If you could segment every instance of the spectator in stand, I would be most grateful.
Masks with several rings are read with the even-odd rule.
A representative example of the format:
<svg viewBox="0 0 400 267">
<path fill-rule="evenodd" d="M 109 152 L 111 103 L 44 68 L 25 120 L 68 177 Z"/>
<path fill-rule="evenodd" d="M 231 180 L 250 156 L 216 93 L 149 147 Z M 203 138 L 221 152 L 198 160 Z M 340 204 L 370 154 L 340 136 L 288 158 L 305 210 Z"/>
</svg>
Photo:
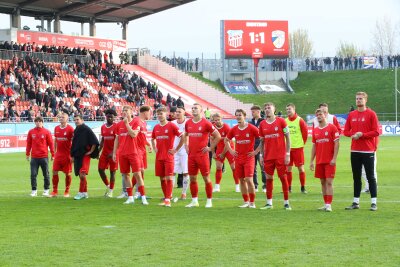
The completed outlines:
<svg viewBox="0 0 400 267">
<path fill-rule="evenodd" d="M 6 92 L 6 96 L 7 100 L 11 100 L 9 99 L 13 98 L 14 94 L 14 92 L 11 87 L 7 87 Z"/>
<path fill-rule="evenodd" d="M 9 77 L 9 85 L 10 85 L 12 89 L 14 89 L 15 77 L 15 76 L 14 72 L 10 72 Z"/>
<path fill-rule="evenodd" d="M 89 92 L 87 88 L 85 87 L 84 87 L 81 92 L 80 97 L 82 97 L 89 98 L 90 96 L 89 97 Z"/>
<path fill-rule="evenodd" d="M 50 101 L 50 97 L 48 93 L 49 92 L 45 92 L 44 96 L 43 97 L 43 102 L 47 113 L 49 105 Z"/>
<path fill-rule="evenodd" d="M 6 92 L 4 88 L 3 83 L 0 82 L 0 103 L 1 105 L 6 97 Z"/>
<path fill-rule="evenodd" d="M 184 107 L 184 103 L 181 98 L 181 97 L 180 95 L 176 101 L 176 106 L 179 107 Z"/>
<path fill-rule="evenodd" d="M 0 78 L 0 83 L 4 84 L 5 83 L 6 71 L 3 67 L 1 67 Z"/>
<path fill-rule="evenodd" d="M 53 94 L 51 94 L 50 97 L 50 105 L 51 111 L 54 117 L 55 116 L 57 115 L 57 99 L 55 95 Z"/>
<path fill-rule="evenodd" d="M 30 103 L 31 106 L 36 105 L 36 93 L 34 89 L 32 87 L 28 92 L 28 99 Z"/>
<path fill-rule="evenodd" d="M 130 93 L 126 99 L 127 102 L 130 103 L 134 103 L 135 101 L 134 97 L 132 93 Z"/>
</svg>

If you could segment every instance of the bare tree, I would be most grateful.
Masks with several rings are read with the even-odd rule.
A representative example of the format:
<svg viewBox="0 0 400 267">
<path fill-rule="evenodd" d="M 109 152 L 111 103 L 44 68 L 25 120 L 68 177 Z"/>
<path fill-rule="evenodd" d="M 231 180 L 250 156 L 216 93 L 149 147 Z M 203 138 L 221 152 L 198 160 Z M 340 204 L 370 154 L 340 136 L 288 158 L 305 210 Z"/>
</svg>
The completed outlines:
<svg viewBox="0 0 400 267">
<path fill-rule="evenodd" d="M 389 17 L 384 17 L 381 19 L 376 21 L 376 23 L 372 33 L 373 33 L 374 44 L 373 49 L 375 53 L 382 56 L 387 55 L 391 55 L 395 52 L 396 32 L 396 28 Z"/>
<path fill-rule="evenodd" d="M 336 55 L 341 57 L 354 56 L 360 56 L 365 54 L 365 51 L 362 50 L 358 48 L 355 44 L 341 41 L 336 51 Z"/>
<path fill-rule="evenodd" d="M 313 52 L 313 44 L 308 34 L 308 31 L 304 29 L 298 29 L 291 33 L 290 34 L 290 57 L 293 58 L 304 58 L 312 56 Z"/>
</svg>

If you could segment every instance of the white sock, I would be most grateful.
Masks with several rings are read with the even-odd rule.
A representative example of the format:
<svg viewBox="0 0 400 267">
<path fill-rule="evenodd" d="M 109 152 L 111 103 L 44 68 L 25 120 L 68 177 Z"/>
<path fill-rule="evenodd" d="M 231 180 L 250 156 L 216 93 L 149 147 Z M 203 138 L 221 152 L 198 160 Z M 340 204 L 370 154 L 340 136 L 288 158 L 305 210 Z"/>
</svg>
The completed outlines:
<svg viewBox="0 0 400 267">
<path fill-rule="evenodd" d="M 272 199 L 267 199 L 267 204 L 272 206 Z"/>
<path fill-rule="evenodd" d="M 133 196 L 128 196 L 128 200 L 132 201 L 133 200 Z"/>
<path fill-rule="evenodd" d="M 284 200 L 284 204 L 287 205 L 285 204 L 289 204 L 289 200 Z"/>
<path fill-rule="evenodd" d="M 186 195 L 188 187 L 189 187 L 189 175 L 185 175 L 183 176 L 182 189 L 182 194 Z"/>
<path fill-rule="evenodd" d="M 371 204 L 377 204 L 377 198 L 371 198 Z"/>
<path fill-rule="evenodd" d="M 192 200 L 192 202 L 198 202 L 198 197 L 193 197 Z"/>
<path fill-rule="evenodd" d="M 359 198 L 354 197 L 353 202 L 359 204 Z"/>
</svg>

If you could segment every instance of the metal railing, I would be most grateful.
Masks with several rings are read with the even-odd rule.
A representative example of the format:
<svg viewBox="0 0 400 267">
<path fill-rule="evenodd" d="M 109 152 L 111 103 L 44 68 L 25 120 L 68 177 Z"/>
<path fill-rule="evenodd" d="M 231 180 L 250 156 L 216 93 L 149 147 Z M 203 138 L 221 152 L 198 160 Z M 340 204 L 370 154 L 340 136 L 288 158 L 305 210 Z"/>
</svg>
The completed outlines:
<svg viewBox="0 0 400 267">
<path fill-rule="evenodd" d="M 91 59 L 90 55 L 83 55 L 63 54 L 53 53 L 35 52 L 31 52 L 15 50 L 0 50 L 0 59 L 7 60 L 12 60 L 14 56 L 18 58 L 23 58 L 24 60 L 28 54 L 32 59 L 44 60 L 42 61 L 47 62 L 60 63 L 64 61 L 68 64 L 75 64 L 77 60 L 81 62 L 82 63 L 86 63 L 91 61 Z"/>
</svg>

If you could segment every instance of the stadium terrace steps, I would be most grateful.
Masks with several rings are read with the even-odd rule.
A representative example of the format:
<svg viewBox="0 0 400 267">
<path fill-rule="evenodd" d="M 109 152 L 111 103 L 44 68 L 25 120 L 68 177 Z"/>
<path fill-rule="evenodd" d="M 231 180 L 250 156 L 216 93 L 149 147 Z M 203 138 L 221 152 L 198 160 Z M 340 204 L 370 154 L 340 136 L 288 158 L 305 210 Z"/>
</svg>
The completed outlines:
<svg viewBox="0 0 400 267">
<path fill-rule="evenodd" d="M 127 70 L 133 71 L 144 78 L 152 82 L 156 82 L 163 93 L 170 93 L 174 98 L 180 96 L 184 102 L 186 107 L 190 108 L 193 103 L 197 102 L 201 103 L 203 107 L 207 107 L 214 112 L 218 111 L 225 117 L 233 117 L 235 110 L 240 108 L 245 110 L 249 115 L 252 104 L 246 104 L 241 102 L 203 82 L 198 80 L 191 76 L 150 55 L 139 56 L 139 66 L 126 65 L 123 67 Z"/>
</svg>

